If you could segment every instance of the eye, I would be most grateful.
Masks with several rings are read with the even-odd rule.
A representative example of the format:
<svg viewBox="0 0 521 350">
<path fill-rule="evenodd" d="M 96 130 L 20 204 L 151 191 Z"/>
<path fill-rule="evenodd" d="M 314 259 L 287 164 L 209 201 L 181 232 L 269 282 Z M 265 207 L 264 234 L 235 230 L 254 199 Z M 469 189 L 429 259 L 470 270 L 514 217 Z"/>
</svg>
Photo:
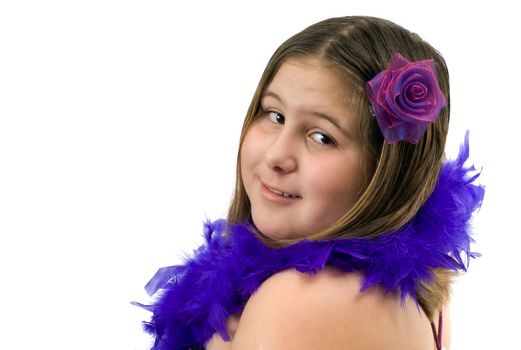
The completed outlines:
<svg viewBox="0 0 521 350">
<path fill-rule="evenodd" d="M 285 120 L 285 117 L 281 114 L 277 112 L 273 111 L 269 111 L 268 114 L 268 118 L 273 122 L 279 124 L 284 124 Z"/>
<path fill-rule="evenodd" d="M 319 132 L 315 132 L 311 134 L 311 138 L 316 142 L 320 144 L 327 145 L 334 145 L 336 144 L 335 140 L 326 134 Z"/>
</svg>

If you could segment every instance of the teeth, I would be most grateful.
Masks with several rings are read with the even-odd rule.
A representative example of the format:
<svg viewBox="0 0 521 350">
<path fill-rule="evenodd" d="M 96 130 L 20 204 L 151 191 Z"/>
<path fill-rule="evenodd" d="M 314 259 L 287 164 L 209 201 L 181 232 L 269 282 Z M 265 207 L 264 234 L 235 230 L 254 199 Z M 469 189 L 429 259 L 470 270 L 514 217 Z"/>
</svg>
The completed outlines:
<svg viewBox="0 0 521 350">
<path fill-rule="evenodd" d="M 280 191 L 270 188 L 269 187 L 270 191 L 271 191 L 277 194 L 287 198 L 292 198 L 295 197 L 290 194 Z"/>
<path fill-rule="evenodd" d="M 282 196 L 284 195 L 284 192 L 280 191 L 270 188 L 269 188 L 271 191 Z"/>
</svg>

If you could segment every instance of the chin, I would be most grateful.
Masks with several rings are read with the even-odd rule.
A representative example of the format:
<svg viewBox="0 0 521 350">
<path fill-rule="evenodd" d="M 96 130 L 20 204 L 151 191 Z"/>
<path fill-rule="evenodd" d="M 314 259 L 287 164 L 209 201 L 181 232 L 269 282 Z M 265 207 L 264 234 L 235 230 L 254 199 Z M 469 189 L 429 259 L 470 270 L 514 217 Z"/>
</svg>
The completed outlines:
<svg viewBox="0 0 521 350">
<path fill-rule="evenodd" d="M 296 229 L 283 224 L 278 224 L 271 222 L 267 223 L 261 222 L 257 223 L 254 219 L 254 224 L 258 231 L 259 231 L 265 236 L 275 240 L 306 238 L 306 234 L 303 234 L 295 230 Z"/>
<path fill-rule="evenodd" d="M 283 227 L 272 221 L 256 220 L 253 214 L 252 220 L 254 225 L 257 230 L 265 236 L 274 239 L 281 239 L 288 238 L 288 232 L 287 228 Z"/>
</svg>

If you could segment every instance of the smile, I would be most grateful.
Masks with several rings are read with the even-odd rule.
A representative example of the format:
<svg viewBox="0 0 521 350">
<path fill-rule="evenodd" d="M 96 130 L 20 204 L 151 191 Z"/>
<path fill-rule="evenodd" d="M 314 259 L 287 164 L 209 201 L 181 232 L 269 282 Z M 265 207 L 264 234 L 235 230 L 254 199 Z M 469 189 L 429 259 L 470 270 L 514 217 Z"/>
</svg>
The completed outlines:
<svg viewBox="0 0 521 350">
<path fill-rule="evenodd" d="M 291 194 L 276 190 L 272 188 L 268 187 L 268 189 L 272 192 L 285 197 L 292 198 L 297 198 L 297 196 L 291 195 Z"/>
<path fill-rule="evenodd" d="M 263 185 L 265 189 L 266 189 L 270 192 L 284 198 L 294 199 L 298 199 L 303 198 L 300 196 L 285 192 L 269 186 L 265 185 Z"/>
</svg>

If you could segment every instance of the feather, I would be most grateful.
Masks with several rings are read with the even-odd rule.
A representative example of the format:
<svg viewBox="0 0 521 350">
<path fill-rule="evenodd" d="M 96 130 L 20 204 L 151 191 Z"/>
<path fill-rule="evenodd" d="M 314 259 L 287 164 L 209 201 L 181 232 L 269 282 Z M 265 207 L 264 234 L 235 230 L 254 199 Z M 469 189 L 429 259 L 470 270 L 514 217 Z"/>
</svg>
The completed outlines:
<svg viewBox="0 0 521 350">
<path fill-rule="evenodd" d="M 421 282 L 433 279 L 432 269 L 437 268 L 466 271 L 470 259 L 480 255 L 471 251 L 470 221 L 473 213 L 480 207 L 484 196 L 484 187 L 472 183 L 478 178 L 474 166 L 464 166 L 469 155 L 468 132 L 457 158 L 444 164 L 435 190 L 411 222 L 394 232 L 387 233 L 373 239 L 335 239 L 319 241 L 304 240 L 289 246 L 277 249 L 268 248 L 251 231 L 249 225 L 227 225 L 225 221 L 206 222 L 204 226 L 205 241 L 183 265 L 161 268 L 146 286 L 146 290 L 157 297 L 152 305 L 134 304 L 153 312 L 151 321 L 144 324 L 145 329 L 155 336 L 154 350 L 202 348 L 215 333 L 219 333 L 225 340 L 229 339 L 226 329 L 226 320 L 232 314 L 241 312 L 249 298 L 267 278 L 283 270 L 294 268 L 301 272 L 312 274 L 324 269 L 327 264 L 347 272 L 358 271 L 363 272 L 362 292 L 373 286 L 378 285 L 388 292 L 399 292 L 403 303 L 407 296 L 416 301 L 416 293 Z"/>
</svg>

